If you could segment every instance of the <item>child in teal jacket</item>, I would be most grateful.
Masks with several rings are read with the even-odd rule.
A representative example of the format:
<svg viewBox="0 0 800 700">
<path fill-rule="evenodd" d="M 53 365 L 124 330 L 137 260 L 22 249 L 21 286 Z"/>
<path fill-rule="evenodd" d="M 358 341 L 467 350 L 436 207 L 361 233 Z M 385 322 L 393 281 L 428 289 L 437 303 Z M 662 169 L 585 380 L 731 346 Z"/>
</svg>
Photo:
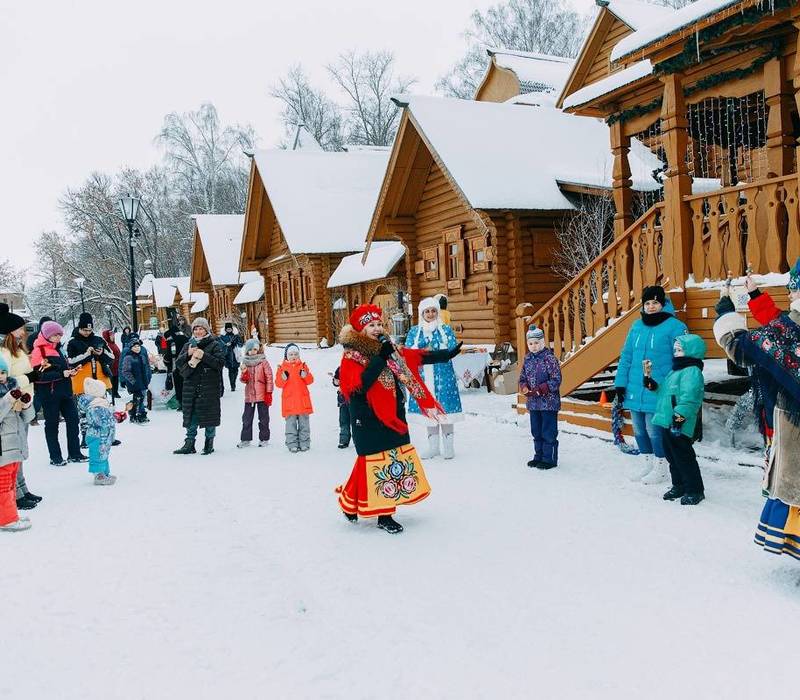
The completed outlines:
<svg viewBox="0 0 800 700">
<path fill-rule="evenodd" d="M 697 436 L 704 393 L 703 361 L 706 351 L 705 343 L 701 337 L 691 334 L 685 334 L 674 340 L 672 370 L 660 384 L 646 373 L 643 379 L 644 387 L 656 393 L 656 409 L 652 422 L 663 429 L 663 442 L 665 454 L 669 464 L 672 486 L 664 495 L 664 500 L 680 500 L 682 505 L 695 505 L 704 499 L 704 487 L 697 459 L 692 444 Z"/>
</svg>

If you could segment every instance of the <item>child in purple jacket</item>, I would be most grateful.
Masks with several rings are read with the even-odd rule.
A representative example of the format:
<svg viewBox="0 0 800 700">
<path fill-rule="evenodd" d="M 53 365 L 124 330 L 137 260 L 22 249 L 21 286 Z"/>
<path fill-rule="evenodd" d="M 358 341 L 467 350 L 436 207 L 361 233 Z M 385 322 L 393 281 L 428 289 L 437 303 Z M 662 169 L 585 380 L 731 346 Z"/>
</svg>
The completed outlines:
<svg viewBox="0 0 800 700">
<path fill-rule="evenodd" d="M 559 361 L 546 345 L 543 331 L 535 326 L 531 326 L 526 335 L 528 352 L 525 357 L 519 379 L 519 392 L 526 396 L 526 404 L 530 417 L 531 431 L 534 443 L 534 458 L 526 464 L 540 469 L 550 469 L 557 466 L 558 458 L 558 413 L 561 407 L 560 394 L 560 387 L 562 379 Z"/>
</svg>

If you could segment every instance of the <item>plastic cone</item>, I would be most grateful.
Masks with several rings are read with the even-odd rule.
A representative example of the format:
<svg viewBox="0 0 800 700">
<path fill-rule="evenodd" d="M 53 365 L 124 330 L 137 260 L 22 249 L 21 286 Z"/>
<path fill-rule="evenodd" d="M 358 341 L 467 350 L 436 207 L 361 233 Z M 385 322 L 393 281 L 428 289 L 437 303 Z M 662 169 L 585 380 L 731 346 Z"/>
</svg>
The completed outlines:
<svg viewBox="0 0 800 700">
<path fill-rule="evenodd" d="M 605 390 L 604 389 L 601 393 L 600 397 L 599 402 L 600 405 L 606 407 L 606 406 L 610 406 L 611 404 L 608 400 L 607 395 Z"/>
</svg>

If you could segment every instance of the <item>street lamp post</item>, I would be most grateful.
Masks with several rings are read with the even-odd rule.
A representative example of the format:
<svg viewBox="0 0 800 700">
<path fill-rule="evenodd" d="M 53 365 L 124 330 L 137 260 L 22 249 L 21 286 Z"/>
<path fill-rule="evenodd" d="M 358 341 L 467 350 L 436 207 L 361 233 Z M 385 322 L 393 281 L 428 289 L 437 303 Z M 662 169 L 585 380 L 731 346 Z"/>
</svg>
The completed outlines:
<svg viewBox="0 0 800 700">
<path fill-rule="evenodd" d="M 85 306 L 84 290 L 85 278 L 80 277 L 74 279 L 75 284 L 78 286 L 80 294 L 81 302 L 81 308 L 83 314 L 86 311 Z"/>
<path fill-rule="evenodd" d="M 107 315 L 108 323 L 109 330 L 113 330 L 113 323 L 111 311 L 112 309 L 111 305 L 106 304 L 104 307 L 105 310 Z"/>
<path fill-rule="evenodd" d="M 138 332 L 138 314 L 137 307 L 133 243 L 134 229 L 134 224 L 137 218 L 140 204 L 140 199 L 131 195 L 127 195 L 120 198 L 119 203 L 120 210 L 127 226 L 129 238 L 130 276 L 131 294 L 131 326 L 134 332 Z"/>
</svg>

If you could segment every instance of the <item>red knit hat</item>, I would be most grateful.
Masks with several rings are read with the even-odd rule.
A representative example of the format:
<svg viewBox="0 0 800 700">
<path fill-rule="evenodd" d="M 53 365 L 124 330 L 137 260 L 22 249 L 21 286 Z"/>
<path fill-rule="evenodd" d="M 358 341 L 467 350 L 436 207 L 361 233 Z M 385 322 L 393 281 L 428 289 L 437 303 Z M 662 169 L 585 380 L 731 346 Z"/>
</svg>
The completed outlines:
<svg viewBox="0 0 800 700">
<path fill-rule="evenodd" d="M 354 310 L 349 319 L 351 325 L 356 331 L 361 332 L 366 325 L 373 321 L 382 321 L 383 313 L 380 307 L 372 304 L 362 304 Z"/>
</svg>

